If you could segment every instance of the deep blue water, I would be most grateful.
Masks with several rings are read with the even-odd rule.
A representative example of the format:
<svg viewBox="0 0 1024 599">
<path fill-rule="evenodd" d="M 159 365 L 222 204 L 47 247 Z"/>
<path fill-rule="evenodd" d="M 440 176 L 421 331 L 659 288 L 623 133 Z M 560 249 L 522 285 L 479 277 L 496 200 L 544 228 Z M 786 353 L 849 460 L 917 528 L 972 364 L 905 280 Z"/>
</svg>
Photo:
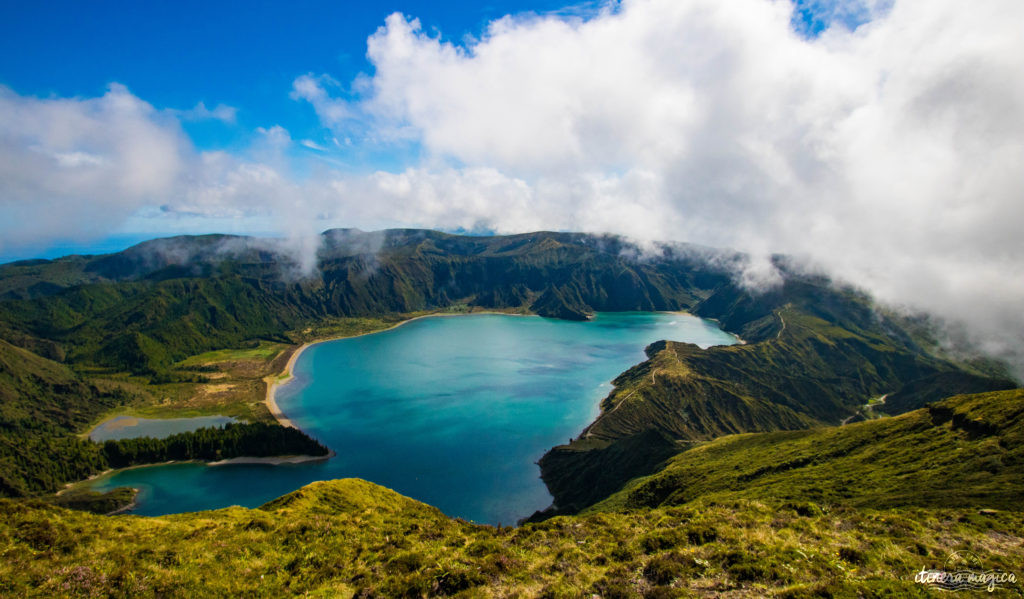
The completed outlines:
<svg viewBox="0 0 1024 599">
<path fill-rule="evenodd" d="M 103 422 L 90 431 L 89 438 L 97 442 L 130 438 L 142 437 L 163 438 L 174 434 L 192 431 L 206 427 L 221 427 L 230 422 L 238 422 L 232 417 L 215 415 L 185 418 L 161 419 L 151 419 L 128 416 L 119 416 Z"/>
<path fill-rule="evenodd" d="M 180 464 L 125 470 L 97 481 L 93 488 L 140 487 L 138 514 L 151 515 L 241 505 L 254 507 L 313 481 L 349 477 L 364 478 L 440 508 L 445 514 L 484 523 L 511 523 L 551 504 L 535 463 L 551 446 L 567 442 L 598 415 L 600 400 L 611 390 L 610 381 L 621 372 L 644 359 L 643 348 L 654 340 L 667 339 L 691 342 L 703 346 L 734 343 L 736 339 L 710 322 L 686 315 L 670 313 L 603 313 L 587 323 L 518 316 L 482 315 L 420 319 L 386 332 L 312 345 L 296 361 L 293 380 L 277 390 L 277 403 L 295 424 L 333 449 L 338 456 L 325 462 L 281 466 Z"/>
</svg>

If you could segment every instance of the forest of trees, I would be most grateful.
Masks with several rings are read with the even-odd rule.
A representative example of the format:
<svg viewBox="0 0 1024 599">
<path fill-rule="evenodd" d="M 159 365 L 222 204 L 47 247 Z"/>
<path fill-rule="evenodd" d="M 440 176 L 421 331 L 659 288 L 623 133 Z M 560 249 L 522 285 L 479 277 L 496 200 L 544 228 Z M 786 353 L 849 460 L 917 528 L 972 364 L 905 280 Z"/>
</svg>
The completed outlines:
<svg viewBox="0 0 1024 599">
<path fill-rule="evenodd" d="M 327 448 L 298 429 L 265 423 L 230 423 L 221 428 L 204 428 L 159 439 L 148 437 L 105 441 L 102 446 L 102 453 L 109 467 L 118 468 L 141 464 L 158 463 L 173 460 L 189 460 L 194 459 L 211 461 L 239 457 L 263 457 L 289 455 L 302 455 L 323 456 L 329 454 Z"/>
</svg>

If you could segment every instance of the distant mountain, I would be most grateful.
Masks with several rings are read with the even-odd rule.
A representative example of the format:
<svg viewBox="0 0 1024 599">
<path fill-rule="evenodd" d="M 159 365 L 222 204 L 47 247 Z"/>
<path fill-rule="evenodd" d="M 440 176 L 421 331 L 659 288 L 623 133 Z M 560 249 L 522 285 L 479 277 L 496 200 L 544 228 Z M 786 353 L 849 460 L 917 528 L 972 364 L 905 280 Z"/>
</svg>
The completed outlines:
<svg viewBox="0 0 1024 599">
<path fill-rule="evenodd" d="M 462 237 L 430 231 L 396 230 L 368 233 L 351 230 L 334 230 L 324 233 L 316 271 L 304 274 L 283 245 L 273 240 L 225 236 L 180 237 L 150 241 L 113 255 L 15 263 L 0 266 L 0 318 L 14 334 L 7 336 L 13 344 L 56 343 L 71 362 L 119 368 L 138 373 L 158 372 L 177 359 L 255 338 L 283 340 L 283 332 L 323 317 L 377 315 L 446 307 L 459 302 L 487 308 L 523 308 L 548 317 L 579 319 L 594 311 L 675 310 L 691 308 L 729 279 L 726 271 L 710 267 L 703 256 L 711 250 L 678 245 L 659 258 L 635 259 L 636 249 L 617 238 L 563 233 L 540 233 L 502 237 Z"/>
</svg>

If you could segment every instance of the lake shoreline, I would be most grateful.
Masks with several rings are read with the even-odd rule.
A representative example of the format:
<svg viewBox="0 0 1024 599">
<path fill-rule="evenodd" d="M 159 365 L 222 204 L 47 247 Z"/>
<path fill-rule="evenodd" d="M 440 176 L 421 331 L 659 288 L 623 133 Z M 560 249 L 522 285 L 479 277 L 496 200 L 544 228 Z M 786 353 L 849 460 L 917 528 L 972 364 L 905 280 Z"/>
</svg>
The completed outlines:
<svg viewBox="0 0 1024 599">
<path fill-rule="evenodd" d="M 264 403 L 270 413 L 280 425 L 302 430 L 287 417 L 276 401 L 276 392 L 279 386 L 288 383 L 294 376 L 293 370 L 296 362 L 303 352 L 311 346 L 323 343 L 345 339 L 350 339 L 387 332 L 417 320 L 436 317 L 453 317 L 479 315 L 493 315 L 535 317 L 540 315 L 495 311 L 474 311 L 463 313 L 439 313 L 420 315 L 403 320 L 385 328 L 360 334 L 334 337 L 304 343 L 293 351 L 282 372 L 265 380 L 267 387 Z M 748 343 L 736 334 L 725 330 L 717 319 L 706 319 L 684 310 L 667 310 L 654 313 L 677 314 L 684 315 L 715 322 L 721 330 L 734 337 L 740 346 Z M 594 314 L 587 318 L 592 319 Z"/>
<path fill-rule="evenodd" d="M 65 483 L 63 488 L 54 494 L 59 496 L 74 489 L 115 474 L 126 471 L 159 466 L 165 466 L 179 464 L 200 464 L 210 467 L 215 467 L 231 465 L 243 465 L 263 464 L 275 466 L 308 463 L 329 460 L 337 455 L 333 450 L 329 450 L 327 454 L 321 456 L 305 455 L 270 456 L 262 457 L 246 456 L 210 461 L 200 459 L 178 460 L 133 465 L 119 468 L 109 468 L 78 481 Z M 119 508 L 119 511 L 126 511 L 131 508 Z M 133 500 L 133 507 L 138 504 L 137 500 Z"/>
<path fill-rule="evenodd" d="M 138 499 L 141 489 L 132 487 L 134 493 L 131 502 L 120 507 L 105 514 L 107 516 L 113 516 L 130 512 L 135 509 L 139 504 Z"/>
<path fill-rule="evenodd" d="M 510 316 L 538 316 L 533 314 L 525 314 L 491 311 L 477 311 L 464 313 L 440 313 L 420 315 L 403 320 L 385 328 L 360 334 L 335 337 L 304 343 L 293 351 L 282 372 L 266 380 L 268 386 L 264 403 L 279 425 L 303 430 L 291 421 L 281 409 L 276 400 L 276 392 L 279 386 L 288 383 L 294 376 L 293 370 L 296 362 L 303 352 L 311 346 L 323 343 L 345 339 L 352 339 L 387 332 L 417 320 L 436 317 L 451 317 L 480 315 L 484 314 Z"/>
<path fill-rule="evenodd" d="M 236 464 L 254 464 L 281 465 L 296 464 L 323 461 L 333 458 L 337 455 L 333 450 L 329 450 L 327 454 L 321 456 L 305 455 L 279 456 L 257 457 L 242 456 L 211 462 L 206 462 L 206 465 L 213 467 Z"/>
</svg>

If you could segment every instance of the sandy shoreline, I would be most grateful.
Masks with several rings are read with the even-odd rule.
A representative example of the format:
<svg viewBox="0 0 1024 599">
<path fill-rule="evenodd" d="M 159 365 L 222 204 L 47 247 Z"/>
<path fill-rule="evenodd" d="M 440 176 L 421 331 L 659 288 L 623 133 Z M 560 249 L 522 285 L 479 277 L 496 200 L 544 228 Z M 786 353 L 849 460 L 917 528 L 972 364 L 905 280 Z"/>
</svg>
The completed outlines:
<svg viewBox="0 0 1024 599">
<path fill-rule="evenodd" d="M 293 375 L 292 371 L 295 362 L 301 353 L 312 344 L 306 343 L 293 352 L 286 365 L 284 373 L 276 376 L 267 382 L 268 385 L 265 400 L 265 405 L 278 423 L 283 426 L 299 429 L 287 418 L 276 402 L 275 396 L 277 386 L 290 380 Z"/>
<path fill-rule="evenodd" d="M 207 463 L 208 466 L 217 466 L 237 464 L 262 464 L 273 465 L 296 464 L 327 460 L 333 458 L 336 454 L 333 450 L 329 450 L 328 454 L 321 456 L 302 455 L 288 456 L 256 457 L 239 457 L 221 460 Z"/>
<path fill-rule="evenodd" d="M 464 313 L 443 313 L 420 315 L 400 321 L 389 327 L 356 335 L 334 337 L 306 343 L 297 348 L 290 357 L 283 372 L 271 378 L 266 379 L 268 386 L 264 404 L 280 425 L 299 429 L 282 411 L 276 401 L 276 391 L 278 386 L 288 382 L 293 378 L 293 368 L 300 355 L 308 348 L 313 345 L 343 339 L 348 339 L 377 334 L 392 330 L 411 322 L 422 319 L 437 317 L 450 317 L 485 314 L 494 314 L 508 316 L 534 316 L 527 314 L 521 314 L 491 311 L 480 311 Z"/>
<path fill-rule="evenodd" d="M 82 480 L 65 483 L 63 488 L 56 492 L 55 495 L 59 496 L 72 489 L 78 486 L 107 475 L 115 471 L 115 469 L 107 469 L 101 472 L 96 473 Z"/>
</svg>

